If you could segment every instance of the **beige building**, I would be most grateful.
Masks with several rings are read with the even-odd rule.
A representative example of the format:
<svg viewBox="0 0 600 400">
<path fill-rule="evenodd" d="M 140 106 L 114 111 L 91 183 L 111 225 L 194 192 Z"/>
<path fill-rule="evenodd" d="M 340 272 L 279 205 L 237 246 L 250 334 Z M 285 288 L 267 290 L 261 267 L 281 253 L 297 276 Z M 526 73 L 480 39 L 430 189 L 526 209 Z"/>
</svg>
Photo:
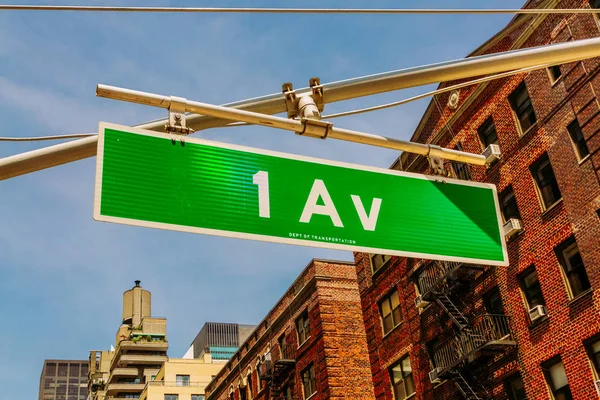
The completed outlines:
<svg viewBox="0 0 600 400">
<path fill-rule="evenodd" d="M 147 382 L 139 398 L 141 400 L 204 400 L 204 390 L 213 377 L 217 375 L 221 368 L 225 365 L 225 361 L 213 361 L 210 353 L 205 353 L 202 358 L 196 359 L 171 359 L 164 363 L 156 375 L 154 380 Z"/>
<path fill-rule="evenodd" d="M 123 304 L 122 323 L 118 329 L 116 336 L 116 349 L 102 352 L 94 351 L 90 352 L 90 364 L 94 366 L 90 370 L 88 384 L 90 396 L 90 400 L 138 398 L 147 385 L 158 373 L 163 363 L 168 360 L 167 355 L 168 343 L 166 337 L 166 318 L 151 317 L 151 296 L 150 292 L 141 288 L 140 281 L 135 281 L 135 287 L 123 293 Z"/>
</svg>

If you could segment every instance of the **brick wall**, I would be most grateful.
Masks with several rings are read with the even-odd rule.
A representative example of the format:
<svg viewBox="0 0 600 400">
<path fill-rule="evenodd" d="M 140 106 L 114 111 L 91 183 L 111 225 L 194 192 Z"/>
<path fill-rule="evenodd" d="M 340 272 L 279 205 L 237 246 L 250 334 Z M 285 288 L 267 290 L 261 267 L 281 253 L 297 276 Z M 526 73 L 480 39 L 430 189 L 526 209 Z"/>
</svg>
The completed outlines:
<svg viewBox="0 0 600 400">
<path fill-rule="evenodd" d="M 598 398 L 593 385 L 594 375 L 582 342 L 600 332 L 600 219 L 596 211 L 600 208 L 600 112 L 598 95 L 600 91 L 599 58 L 560 66 L 562 76 L 553 84 L 546 69 L 494 81 L 485 86 L 461 89 L 459 107 L 456 111 L 446 106 L 448 94 L 437 96 L 441 111 L 432 102 L 412 140 L 434 143 L 452 148 L 461 143 L 465 151 L 480 153 L 483 149 L 476 130 L 489 116 L 493 117 L 503 157 L 501 161 L 490 167 L 472 167 L 473 179 L 496 184 L 499 192 L 512 185 L 524 226 L 523 232 L 508 241 L 510 265 L 506 267 L 486 267 L 485 271 L 476 276 L 462 299 L 466 303 L 462 311 L 467 315 L 476 315 L 483 310 L 482 295 L 494 287 L 499 288 L 505 312 L 511 319 L 512 337 L 517 343 L 516 349 L 478 360 L 466 368 L 472 378 L 483 383 L 492 398 L 506 399 L 503 381 L 518 370 L 523 377 L 528 399 L 550 398 L 540 364 L 559 354 L 564 364 L 570 388 L 575 399 Z M 410 354 L 417 399 L 460 399 L 451 381 L 434 388 L 427 375 L 431 367 L 426 344 L 436 338 L 443 339 L 452 334 L 452 320 L 434 303 L 420 313 L 414 306 L 415 290 L 414 279 L 418 261 L 395 257 L 373 276 L 368 255 L 356 253 L 355 258 L 376 399 L 393 399 L 388 367 L 405 354 Z M 484 54 L 599 36 L 598 21 L 594 15 L 518 17 L 497 38 L 481 48 Z M 592 290 L 575 299 L 571 298 L 554 248 L 574 234 L 591 284 Z M 535 326 L 530 323 L 517 275 L 532 265 L 536 268 L 550 317 Z M 529 168 L 544 153 L 548 153 L 563 199 L 551 209 L 544 212 Z M 522 136 L 518 132 L 508 97 L 524 79 L 537 117 L 537 124 Z M 393 288 L 398 288 L 404 321 L 384 338 L 378 308 L 379 299 Z M 575 118 L 579 121 L 591 155 L 580 162 L 566 128 Z M 587 7 L 587 0 L 531 1 L 527 7 L 553 6 L 559 8 Z M 402 165 L 414 171 L 428 173 L 427 165 L 414 156 L 402 156 Z"/>
<path fill-rule="evenodd" d="M 321 260 L 313 260 L 301 274 L 240 349 L 206 389 L 207 400 L 227 400 L 232 393 L 235 400 L 240 400 L 240 388 L 248 385 L 244 379 L 251 370 L 252 400 L 275 399 L 285 395 L 284 388 L 291 387 L 293 399 L 304 399 L 301 373 L 312 364 L 315 369 L 317 391 L 311 399 L 373 399 L 373 390 L 359 295 L 354 264 Z M 277 340 L 285 334 L 285 342 L 294 352 L 295 366 L 274 384 L 282 389 L 277 393 L 266 381 L 262 381 L 262 389 L 258 387 L 257 365 L 270 350 L 274 358 L 279 357 L 280 351 Z M 310 338 L 299 345 L 295 322 L 304 311 L 308 311 L 310 326 Z"/>
</svg>

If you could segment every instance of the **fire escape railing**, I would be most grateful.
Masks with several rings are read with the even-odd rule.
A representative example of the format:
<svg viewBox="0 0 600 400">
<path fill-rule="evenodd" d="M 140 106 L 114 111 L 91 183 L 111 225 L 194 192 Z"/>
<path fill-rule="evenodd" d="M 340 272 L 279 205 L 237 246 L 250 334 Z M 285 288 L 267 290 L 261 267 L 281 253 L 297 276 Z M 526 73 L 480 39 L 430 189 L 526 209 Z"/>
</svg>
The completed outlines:
<svg viewBox="0 0 600 400">
<path fill-rule="evenodd" d="M 517 344 L 512 340 L 509 322 L 509 317 L 504 315 L 484 314 L 473 321 L 473 323 L 461 330 L 451 337 L 438 345 L 433 350 L 436 369 L 439 376 L 443 376 L 464 361 L 471 359 L 479 350 L 488 349 L 494 351 L 498 351 L 502 350 L 507 346 L 511 346 Z"/>
<path fill-rule="evenodd" d="M 272 350 L 270 352 L 266 353 L 258 368 L 259 379 L 271 381 L 295 367 L 296 360 L 295 359 L 295 348 L 292 344 L 288 344 L 281 346 L 277 346 Z"/>
<path fill-rule="evenodd" d="M 467 264 L 460 262 L 436 261 L 432 261 L 427 263 L 418 276 L 418 286 L 422 298 L 427 301 L 432 300 L 436 292 L 443 290 L 445 284 L 449 278 L 455 275 L 460 268 L 482 270 L 483 266 Z"/>
</svg>

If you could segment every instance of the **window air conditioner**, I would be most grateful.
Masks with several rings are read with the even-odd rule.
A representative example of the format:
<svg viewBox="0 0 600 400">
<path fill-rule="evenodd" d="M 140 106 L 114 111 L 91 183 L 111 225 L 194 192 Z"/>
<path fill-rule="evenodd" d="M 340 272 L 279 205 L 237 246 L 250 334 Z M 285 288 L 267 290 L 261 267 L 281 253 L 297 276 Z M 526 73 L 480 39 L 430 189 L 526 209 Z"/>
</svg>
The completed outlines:
<svg viewBox="0 0 600 400">
<path fill-rule="evenodd" d="M 501 157 L 501 151 L 499 145 L 495 144 L 490 144 L 483 152 L 483 154 L 486 159 L 486 164 L 491 165 L 498 161 Z"/>
<path fill-rule="evenodd" d="M 442 370 L 441 368 L 434 368 L 433 370 L 429 372 L 429 378 L 431 383 L 440 383 L 441 381 L 441 379 L 439 375 Z"/>
<path fill-rule="evenodd" d="M 545 306 L 541 305 L 538 305 L 529 310 L 529 316 L 532 322 L 547 315 L 547 311 Z"/>
<path fill-rule="evenodd" d="M 517 233 L 523 230 L 522 221 L 519 219 L 514 218 L 510 218 L 504 225 L 503 228 L 503 232 L 506 237 L 511 237 Z"/>
<path fill-rule="evenodd" d="M 600 396 L 600 380 L 598 380 L 593 383 L 595 383 L 595 387 L 598 395 Z"/>
<path fill-rule="evenodd" d="M 420 295 L 416 297 L 414 301 L 416 307 L 421 309 L 424 308 L 430 303 L 424 300 L 423 299 L 421 295 Z"/>
</svg>

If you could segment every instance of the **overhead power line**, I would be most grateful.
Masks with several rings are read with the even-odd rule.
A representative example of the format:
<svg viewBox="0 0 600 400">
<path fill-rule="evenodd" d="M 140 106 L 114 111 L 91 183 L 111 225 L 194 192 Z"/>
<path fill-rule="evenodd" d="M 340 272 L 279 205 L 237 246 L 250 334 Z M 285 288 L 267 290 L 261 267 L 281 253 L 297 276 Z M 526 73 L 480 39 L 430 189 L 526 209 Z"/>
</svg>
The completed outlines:
<svg viewBox="0 0 600 400">
<path fill-rule="evenodd" d="M 270 8 L 240 7 L 157 7 L 135 6 L 103 6 L 59 5 L 0 5 L 0 11 L 76 11 L 99 12 L 134 12 L 157 13 L 239 13 L 304 14 L 514 14 L 591 14 L 600 13 L 598 9 L 585 8 L 579 9 L 449 9 L 425 9 L 355 8 Z"/>
<path fill-rule="evenodd" d="M 33 141 L 58 140 L 65 139 L 81 138 L 98 135 L 94 133 L 81 133 L 79 134 L 69 134 L 48 136 L 30 137 L 0 137 L 0 141 L 24 142 Z"/>
<path fill-rule="evenodd" d="M 354 110 L 332 114 L 322 116 L 322 119 L 330 119 L 353 115 L 375 111 L 398 106 L 424 98 L 433 96 L 454 90 L 481 83 L 487 82 L 498 79 L 547 67 L 549 65 L 541 65 L 507 72 L 493 75 L 450 86 L 436 90 L 417 95 L 409 98 L 394 102 L 371 107 Z M 36 137 L 0 137 L 0 141 L 33 141 L 56 140 L 94 136 L 97 134 L 88 133 L 90 134 L 72 134 L 48 136 Z M 234 122 L 221 127 L 232 127 L 254 125 L 246 122 Z"/>
<path fill-rule="evenodd" d="M 398 106 L 424 98 L 433 96 L 458 89 L 481 83 L 482 83 L 534 70 L 547 67 L 550 65 L 541 65 L 532 67 L 524 68 L 503 73 L 493 75 L 477 79 L 431 91 L 398 101 L 371 107 L 331 114 L 322 116 L 323 119 L 330 119 L 370 112 L 384 109 Z"/>
</svg>

